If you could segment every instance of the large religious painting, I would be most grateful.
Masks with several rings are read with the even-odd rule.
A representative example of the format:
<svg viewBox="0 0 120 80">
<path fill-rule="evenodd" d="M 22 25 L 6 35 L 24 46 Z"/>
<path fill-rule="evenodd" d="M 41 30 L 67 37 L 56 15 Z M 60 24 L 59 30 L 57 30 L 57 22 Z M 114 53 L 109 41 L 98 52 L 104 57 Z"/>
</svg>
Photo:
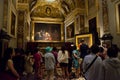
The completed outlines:
<svg viewBox="0 0 120 80">
<path fill-rule="evenodd" d="M 117 33 L 120 34 L 120 3 L 119 1 L 116 5 L 116 19 L 117 27 L 116 30 L 117 28 Z"/>
<path fill-rule="evenodd" d="M 74 37 L 74 23 L 70 24 L 70 25 L 66 27 L 66 38 L 69 39 Z"/>
<path fill-rule="evenodd" d="M 61 41 L 61 24 L 57 24 L 43 23 L 35 23 L 34 26 L 34 41 L 39 41 L 48 42 L 57 41 Z"/>
<path fill-rule="evenodd" d="M 15 14 L 12 12 L 11 15 L 11 35 L 15 36 L 15 30 L 16 18 Z"/>
</svg>

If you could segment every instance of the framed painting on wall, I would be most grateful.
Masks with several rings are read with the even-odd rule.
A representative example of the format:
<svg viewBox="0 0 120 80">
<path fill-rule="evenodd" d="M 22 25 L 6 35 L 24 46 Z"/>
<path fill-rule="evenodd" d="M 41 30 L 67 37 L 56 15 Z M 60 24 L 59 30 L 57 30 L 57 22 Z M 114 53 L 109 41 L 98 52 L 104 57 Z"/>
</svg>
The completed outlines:
<svg viewBox="0 0 120 80">
<path fill-rule="evenodd" d="M 73 23 L 67 26 L 66 29 L 66 39 L 69 39 L 74 37 L 74 21 Z"/>
<path fill-rule="evenodd" d="M 16 22 L 16 16 L 12 11 L 11 14 L 11 28 L 10 32 L 12 36 L 15 36 L 15 32 Z"/>
<path fill-rule="evenodd" d="M 8 15 L 8 0 L 4 0 L 4 3 L 3 10 L 4 8 L 3 13 L 3 29 L 7 30 L 7 26 L 8 22 L 7 23 Z"/>
<path fill-rule="evenodd" d="M 34 41 L 47 42 L 61 41 L 62 40 L 61 37 L 62 36 L 61 33 L 61 24 L 57 24 L 47 23 L 34 23 L 34 32 L 33 30 L 34 34 Z"/>
<path fill-rule="evenodd" d="M 86 44 L 90 47 L 91 47 L 93 43 L 93 39 L 92 34 L 79 34 L 81 35 L 76 35 L 75 38 L 77 49 L 79 49 L 81 40 L 84 40 Z"/>
<path fill-rule="evenodd" d="M 118 34 L 120 34 L 120 0 L 117 4 L 116 2 L 116 20 L 117 28 L 116 29 Z"/>
</svg>

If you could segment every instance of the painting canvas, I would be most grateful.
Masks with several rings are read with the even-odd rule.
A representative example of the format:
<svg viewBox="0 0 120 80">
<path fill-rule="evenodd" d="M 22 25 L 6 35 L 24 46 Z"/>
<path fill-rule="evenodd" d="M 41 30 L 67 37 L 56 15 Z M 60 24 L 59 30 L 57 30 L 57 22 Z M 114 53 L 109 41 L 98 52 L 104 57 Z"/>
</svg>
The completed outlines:
<svg viewBox="0 0 120 80">
<path fill-rule="evenodd" d="M 3 21 L 4 19 L 3 24 L 3 28 L 7 30 L 7 25 L 8 13 L 8 0 L 4 0 L 4 4 L 3 17 Z"/>
<path fill-rule="evenodd" d="M 61 41 L 61 24 L 57 24 L 43 23 L 35 23 L 34 30 L 34 41 L 49 41 L 47 42 L 52 41 Z"/>
<path fill-rule="evenodd" d="M 118 8 L 119 20 L 118 31 L 116 32 L 120 33 L 120 4 L 119 2 Z"/>
<path fill-rule="evenodd" d="M 116 27 L 117 31 L 117 34 L 120 34 L 120 3 L 119 1 L 116 5 L 116 17 L 117 29 Z"/>
<path fill-rule="evenodd" d="M 86 41 L 85 42 L 89 47 L 92 46 L 93 42 L 92 34 L 82 34 L 80 35 L 76 35 L 75 40 L 76 38 L 76 44 L 78 50 L 79 48 L 81 39 L 82 40 Z"/>
<path fill-rule="evenodd" d="M 74 36 L 74 23 L 70 24 L 70 25 L 66 27 L 66 35 L 67 39 L 75 37 Z"/>
<path fill-rule="evenodd" d="M 15 29 L 16 17 L 14 13 L 12 11 L 11 16 L 11 35 L 15 36 Z"/>
</svg>

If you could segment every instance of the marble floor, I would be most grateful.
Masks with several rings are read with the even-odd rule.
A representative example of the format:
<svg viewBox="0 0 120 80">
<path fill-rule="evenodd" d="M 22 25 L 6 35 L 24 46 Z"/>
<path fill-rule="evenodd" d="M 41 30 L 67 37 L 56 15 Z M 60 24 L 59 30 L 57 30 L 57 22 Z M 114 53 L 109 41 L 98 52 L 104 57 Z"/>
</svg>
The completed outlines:
<svg viewBox="0 0 120 80">
<path fill-rule="evenodd" d="M 42 65 L 42 67 L 43 79 L 35 79 L 35 77 L 34 73 L 28 76 L 25 74 L 22 76 L 20 80 L 45 80 L 46 76 L 46 71 L 44 67 L 44 65 Z M 57 77 L 55 76 L 54 80 L 66 80 L 68 79 L 64 79 L 62 76 L 62 72 L 60 67 L 58 65 L 57 68 L 57 74 L 58 76 Z M 82 77 L 78 77 L 80 78 L 72 78 L 68 80 L 86 80 Z M 74 71 L 74 70 L 73 69 L 73 71 Z"/>
<path fill-rule="evenodd" d="M 26 76 L 21 76 L 23 77 L 19 80 L 47 80 L 45 79 L 35 79 L 34 76 L 30 76 L 29 78 Z M 80 77 L 78 78 L 74 78 L 68 80 L 85 80 L 84 78 Z M 54 79 L 55 80 L 67 80 L 69 79 L 66 79 L 59 77 Z"/>
</svg>

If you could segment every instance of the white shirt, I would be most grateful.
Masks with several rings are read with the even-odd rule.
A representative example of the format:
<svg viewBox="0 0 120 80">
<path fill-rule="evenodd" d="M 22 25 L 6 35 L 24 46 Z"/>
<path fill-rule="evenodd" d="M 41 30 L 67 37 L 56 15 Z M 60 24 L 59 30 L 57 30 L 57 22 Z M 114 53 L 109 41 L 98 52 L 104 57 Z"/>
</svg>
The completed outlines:
<svg viewBox="0 0 120 80">
<path fill-rule="evenodd" d="M 57 57 L 58 61 L 58 62 L 62 63 L 60 62 L 64 63 L 68 63 L 68 51 L 66 49 L 64 54 L 61 50 L 58 52 L 58 59 Z"/>
</svg>

